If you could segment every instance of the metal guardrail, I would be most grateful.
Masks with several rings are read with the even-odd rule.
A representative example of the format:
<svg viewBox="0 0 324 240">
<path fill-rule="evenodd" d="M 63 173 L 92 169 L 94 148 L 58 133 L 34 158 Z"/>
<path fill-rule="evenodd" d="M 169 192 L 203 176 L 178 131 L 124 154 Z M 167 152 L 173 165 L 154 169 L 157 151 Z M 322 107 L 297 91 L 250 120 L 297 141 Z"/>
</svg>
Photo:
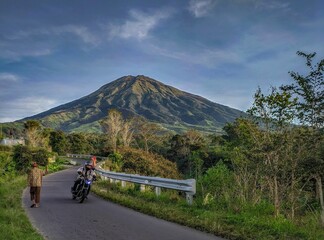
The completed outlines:
<svg viewBox="0 0 324 240">
<path fill-rule="evenodd" d="M 126 186 L 124 182 L 128 182 L 137 183 L 143 185 L 155 186 L 155 191 L 158 196 L 161 192 L 161 188 L 173 189 L 174 190 L 182 191 L 186 193 L 186 198 L 187 202 L 191 205 L 193 201 L 193 197 L 196 192 L 196 179 L 179 180 L 164 178 L 143 176 L 139 175 L 122 173 L 107 171 L 102 169 L 101 165 L 103 162 L 97 164 L 95 171 L 101 175 L 106 178 L 122 181 L 122 186 Z M 69 154 L 66 156 L 73 158 L 91 158 L 92 155 L 87 155 Z M 105 157 L 100 157 L 96 156 L 98 160 L 98 158 L 104 160 L 109 159 Z"/>
</svg>

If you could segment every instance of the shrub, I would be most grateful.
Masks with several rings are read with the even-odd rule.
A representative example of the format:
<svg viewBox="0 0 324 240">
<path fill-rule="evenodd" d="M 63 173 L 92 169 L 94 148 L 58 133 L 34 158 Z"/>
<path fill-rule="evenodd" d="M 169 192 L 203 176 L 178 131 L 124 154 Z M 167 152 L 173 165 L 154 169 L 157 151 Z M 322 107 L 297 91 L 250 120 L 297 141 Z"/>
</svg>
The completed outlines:
<svg viewBox="0 0 324 240">
<path fill-rule="evenodd" d="M 48 159 L 50 155 L 50 153 L 46 150 L 42 148 L 38 148 L 36 149 L 25 146 L 19 145 L 14 148 L 13 160 L 15 164 L 15 167 L 18 172 L 24 172 L 26 173 L 30 168 L 32 162 L 36 162 L 40 165 L 45 167 L 48 163 Z"/>
<path fill-rule="evenodd" d="M 137 174 L 149 176 L 157 176 L 167 178 L 172 178 L 179 179 L 180 175 L 175 164 L 159 155 L 145 152 L 145 151 L 139 149 L 125 148 L 120 151 L 122 158 L 123 163 L 122 170 L 124 172 Z"/>
<path fill-rule="evenodd" d="M 197 186 L 201 186 L 200 193 L 204 199 L 204 205 L 212 204 L 213 201 L 224 202 L 229 202 L 233 196 L 231 186 L 233 186 L 233 174 L 222 161 L 215 166 L 207 170 L 206 174 L 202 177 Z"/>
<path fill-rule="evenodd" d="M 0 145 L 0 152 L 8 152 L 12 151 L 12 147 L 4 145 Z"/>
<path fill-rule="evenodd" d="M 14 160 L 15 164 L 15 167 L 18 172 L 24 172 L 26 173 L 30 167 L 31 164 L 33 160 L 32 152 L 30 151 L 29 147 L 20 145 L 19 145 L 14 148 L 13 162 Z"/>
</svg>

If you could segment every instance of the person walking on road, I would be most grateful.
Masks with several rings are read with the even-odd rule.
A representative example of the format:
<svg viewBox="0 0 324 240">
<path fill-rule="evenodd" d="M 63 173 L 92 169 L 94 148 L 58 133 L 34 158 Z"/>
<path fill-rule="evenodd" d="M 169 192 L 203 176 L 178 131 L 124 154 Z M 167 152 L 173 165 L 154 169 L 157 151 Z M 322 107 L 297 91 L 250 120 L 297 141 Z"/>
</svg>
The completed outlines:
<svg viewBox="0 0 324 240">
<path fill-rule="evenodd" d="M 29 173 L 28 176 L 28 184 L 30 188 L 30 195 L 32 203 L 31 208 L 36 208 L 40 206 L 40 195 L 42 183 L 42 178 L 47 172 L 48 171 L 44 171 L 38 168 L 38 164 L 35 162 L 32 163 L 32 168 Z"/>
</svg>

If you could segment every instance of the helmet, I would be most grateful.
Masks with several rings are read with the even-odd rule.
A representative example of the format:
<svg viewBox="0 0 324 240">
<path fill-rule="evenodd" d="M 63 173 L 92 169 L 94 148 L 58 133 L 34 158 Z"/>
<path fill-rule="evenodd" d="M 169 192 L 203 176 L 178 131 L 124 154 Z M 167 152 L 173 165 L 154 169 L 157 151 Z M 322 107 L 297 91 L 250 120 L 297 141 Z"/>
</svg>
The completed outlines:
<svg viewBox="0 0 324 240">
<path fill-rule="evenodd" d="M 92 168 L 92 166 L 91 162 L 88 161 L 83 165 L 87 168 Z"/>
</svg>

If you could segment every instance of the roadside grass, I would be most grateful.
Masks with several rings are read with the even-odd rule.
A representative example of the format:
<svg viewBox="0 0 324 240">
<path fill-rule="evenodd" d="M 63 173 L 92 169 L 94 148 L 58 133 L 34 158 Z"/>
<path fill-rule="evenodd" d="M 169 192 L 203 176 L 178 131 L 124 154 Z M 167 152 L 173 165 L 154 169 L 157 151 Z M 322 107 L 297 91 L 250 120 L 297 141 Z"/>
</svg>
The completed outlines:
<svg viewBox="0 0 324 240">
<path fill-rule="evenodd" d="M 22 206 L 22 195 L 23 189 L 27 186 L 26 181 L 27 177 L 24 175 L 16 176 L 10 175 L 12 176 L 2 176 L 0 182 L 0 194 L 1 198 L 0 205 L 0 233 L 1 239 L 11 240 L 19 240 L 24 239 L 29 240 L 33 240 L 44 239 L 32 226 L 28 219 Z"/>
<path fill-rule="evenodd" d="M 6 153 L 0 152 L 0 165 L 7 165 L 7 171 L 2 171 L 0 175 L 0 239 L 11 240 L 34 240 L 43 239 L 43 237 L 34 229 L 29 220 L 23 208 L 22 203 L 22 195 L 23 191 L 27 186 L 27 175 L 25 174 L 20 175 L 13 171 L 10 165 L 12 162 L 11 153 Z M 64 160 L 59 160 L 55 162 L 48 165 L 49 174 L 63 169 L 65 168 L 64 164 L 68 163 Z"/>
<path fill-rule="evenodd" d="M 317 224 L 312 224 L 312 218 L 305 218 L 303 224 L 296 224 L 282 217 L 276 219 L 272 217 L 271 212 L 264 211 L 261 209 L 250 208 L 237 212 L 229 212 L 216 206 L 203 206 L 203 201 L 199 199 L 195 199 L 193 206 L 188 206 L 184 199 L 179 196 L 177 192 L 169 190 L 164 191 L 158 198 L 153 191 L 140 192 L 136 187 L 121 188 L 118 184 L 113 184 L 106 181 L 99 181 L 91 188 L 95 194 L 103 198 L 146 214 L 154 216 L 165 220 L 174 222 L 219 236 L 228 239 L 309 239 L 311 240 L 324 239 L 324 230 L 320 228 Z"/>
</svg>

